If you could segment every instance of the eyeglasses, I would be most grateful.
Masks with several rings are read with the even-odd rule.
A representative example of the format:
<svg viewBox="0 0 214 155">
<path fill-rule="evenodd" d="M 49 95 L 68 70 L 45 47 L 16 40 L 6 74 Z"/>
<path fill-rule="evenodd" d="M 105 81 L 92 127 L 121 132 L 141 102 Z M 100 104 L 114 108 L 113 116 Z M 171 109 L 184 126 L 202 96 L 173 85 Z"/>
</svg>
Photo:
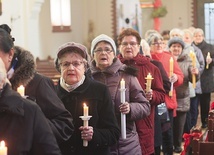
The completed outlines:
<svg viewBox="0 0 214 155">
<path fill-rule="evenodd" d="M 66 62 L 68 61 L 60 63 L 60 65 L 62 68 L 66 68 L 70 67 L 71 63 L 72 65 L 73 66 L 76 68 L 78 68 L 85 62 L 81 61 L 80 61 Z"/>
<path fill-rule="evenodd" d="M 100 49 L 102 48 L 94 50 L 95 53 L 100 53 L 105 51 L 106 53 L 110 53 L 114 50 L 108 48 L 104 49 Z"/>
<path fill-rule="evenodd" d="M 121 45 L 125 47 L 127 47 L 129 45 L 132 47 L 136 46 L 138 43 L 136 42 L 128 42 L 130 43 L 126 42 L 122 42 Z"/>
<path fill-rule="evenodd" d="M 157 46 L 164 44 L 163 42 L 156 42 L 152 43 L 152 45 Z"/>
</svg>

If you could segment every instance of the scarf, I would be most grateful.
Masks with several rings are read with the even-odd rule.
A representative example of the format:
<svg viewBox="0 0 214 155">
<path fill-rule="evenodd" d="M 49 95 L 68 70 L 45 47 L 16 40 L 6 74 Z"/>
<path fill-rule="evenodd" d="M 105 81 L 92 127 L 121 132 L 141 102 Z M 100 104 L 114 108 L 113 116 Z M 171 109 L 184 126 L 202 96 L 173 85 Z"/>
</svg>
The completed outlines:
<svg viewBox="0 0 214 155">
<path fill-rule="evenodd" d="M 72 85 L 66 84 L 65 80 L 61 77 L 60 80 L 60 86 L 66 90 L 68 92 L 70 92 L 74 90 L 81 85 L 82 85 L 85 79 L 85 75 L 83 75 L 82 79 L 78 82 Z"/>
</svg>

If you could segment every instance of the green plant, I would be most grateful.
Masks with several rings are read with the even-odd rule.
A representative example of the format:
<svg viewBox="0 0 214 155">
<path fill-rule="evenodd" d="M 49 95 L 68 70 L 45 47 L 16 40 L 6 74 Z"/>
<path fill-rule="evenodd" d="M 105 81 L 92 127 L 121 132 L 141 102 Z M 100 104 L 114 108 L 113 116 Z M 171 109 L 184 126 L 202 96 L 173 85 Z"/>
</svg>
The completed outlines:
<svg viewBox="0 0 214 155">
<path fill-rule="evenodd" d="M 163 17 L 167 14 L 167 10 L 165 6 L 161 6 L 163 7 L 155 8 L 154 9 L 151 15 L 153 19 L 154 18 L 158 18 Z"/>
</svg>

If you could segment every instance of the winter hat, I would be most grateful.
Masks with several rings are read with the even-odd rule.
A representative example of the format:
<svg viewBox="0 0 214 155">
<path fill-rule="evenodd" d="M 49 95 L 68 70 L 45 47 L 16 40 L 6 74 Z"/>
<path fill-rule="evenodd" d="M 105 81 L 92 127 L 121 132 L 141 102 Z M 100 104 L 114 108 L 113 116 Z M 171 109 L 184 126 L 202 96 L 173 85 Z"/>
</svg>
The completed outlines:
<svg viewBox="0 0 214 155">
<path fill-rule="evenodd" d="M 175 37 L 171 38 L 168 42 L 168 47 L 170 48 L 172 44 L 179 43 L 182 47 L 183 50 L 185 45 L 185 44 L 183 40 L 181 38 L 177 37 Z"/>
<path fill-rule="evenodd" d="M 92 43 L 91 44 L 91 55 L 93 58 L 94 50 L 94 49 L 97 44 L 98 43 L 102 41 L 106 41 L 106 42 L 110 43 L 114 51 L 114 52 L 116 56 L 116 46 L 114 40 L 108 36 L 104 34 L 102 34 L 93 39 Z"/>
<path fill-rule="evenodd" d="M 66 43 L 60 46 L 57 51 L 57 58 L 60 58 L 65 52 L 75 50 L 78 52 L 79 52 L 80 55 L 87 60 L 88 55 L 87 53 L 87 49 L 84 45 L 77 43 L 73 42 L 70 42 Z"/>
<path fill-rule="evenodd" d="M 78 43 L 72 42 L 68 42 L 64 44 L 59 47 L 57 51 L 57 58 L 55 60 L 55 65 L 56 69 L 60 72 L 58 61 L 58 60 L 65 52 L 70 51 L 72 52 L 74 50 L 80 54 L 83 58 L 87 60 L 88 63 L 90 60 L 90 58 L 88 54 L 87 49 L 84 45 Z"/>
</svg>

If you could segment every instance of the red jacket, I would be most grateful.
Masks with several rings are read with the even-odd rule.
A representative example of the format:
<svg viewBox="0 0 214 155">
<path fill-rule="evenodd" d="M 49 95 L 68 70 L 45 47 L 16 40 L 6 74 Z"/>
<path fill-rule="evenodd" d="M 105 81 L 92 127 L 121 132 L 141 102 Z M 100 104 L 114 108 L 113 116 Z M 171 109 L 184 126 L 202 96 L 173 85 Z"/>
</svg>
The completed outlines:
<svg viewBox="0 0 214 155">
<path fill-rule="evenodd" d="M 161 62 L 169 77 L 169 69 L 170 65 L 169 61 L 172 56 L 171 53 L 167 52 L 162 52 L 164 53 L 151 53 L 152 58 L 155 60 L 157 60 Z M 183 74 L 176 60 L 174 58 L 174 70 L 173 68 L 174 73 L 178 76 L 178 80 L 174 83 L 173 88 L 174 88 L 181 85 L 183 82 L 184 75 Z M 167 95 L 166 93 L 165 97 L 165 101 L 167 105 L 168 109 L 173 109 L 174 111 L 177 107 L 177 105 L 175 89 L 173 89 L 173 94 L 171 98 L 168 93 Z"/>
<path fill-rule="evenodd" d="M 118 56 L 122 63 L 125 63 L 126 65 L 133 66 L 138 69 L 138 73 L 137 77 L 143 89 L 145 90 L 146 86 L 146 84 L 145 86 L 146 81 L 145 77 L 150 73 L 154 79 L 153 78 L 151 88 L 153 91 L 153 97 L 151 101 L 150 100 L 151 108 L 151 112 L 149 116 L 141 120 L 137 121 L 136 122 L 137 130 L 139 137 L 142 153 L 144 155 L 149 155 L 153 153 L 154 153 L 154 116 L 155 106 L 163 102 L 164 102 L 165 96 L 165 92 L 163 86 L 163 82 L 162 77 L 158 68 L 150 62 L 150 59 L 146 57 L 139 54 L 137 56 L 130 60 L 126 60 L 120 55 Z"/>
</svg>

